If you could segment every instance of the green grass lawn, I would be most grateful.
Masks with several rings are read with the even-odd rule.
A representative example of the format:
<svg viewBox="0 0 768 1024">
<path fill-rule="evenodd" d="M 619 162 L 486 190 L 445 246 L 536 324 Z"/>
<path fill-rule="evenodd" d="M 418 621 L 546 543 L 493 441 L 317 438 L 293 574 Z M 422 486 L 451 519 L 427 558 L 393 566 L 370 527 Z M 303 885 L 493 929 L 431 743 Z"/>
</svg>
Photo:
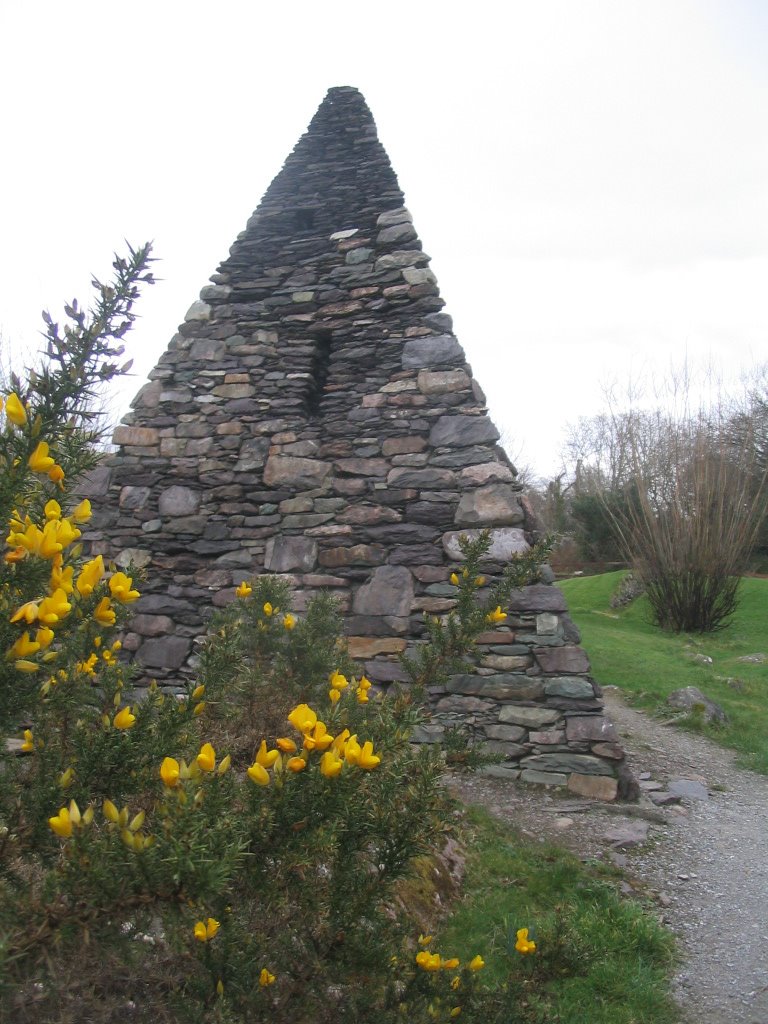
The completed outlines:
<svg viewBox="0 0 768 1024">
<path fill-rule="evenodd" d="M 599 864 L 585 865 L 562 849 L 520 837 L 480 808 L 472 807 L 465 818 L 465 839 L 469 853 L 461 899 L 438 932 L 434 948 L 467 961 L 480 952 L 487 963 L 480 980 L 497 995 L 491 999 L 486 1020 L 492 1024 L 670 1024 L 679 1018 L 669 995 L 668 979 L 673 963 L 673 942 L 670 934 L 635 901 L 620 898 L 615 889 L 615 869 Z M 527 926 L 538 947 L 533 955 L 523 956 L 514 949 L 516 930 Z"/>
<path fill-rule="evenodd" d="M 768 651 L 768 579 L 743 579 L 738 610 L 729 626 L 714 634 L 672 634 L 652 625 L 647 601 L 642 597 L 623 609 L 611 609 L 609 599 L 624 574 L 618 572 L 568 580 L 559 583 L 568 600 L 570 613 L 582 633 L 582 644 L 591 659 L 593 675 L 601 685 L 618 685 L 637 706 L 659 710 L 668 718 L 672 712 L 664 703 L 670 691 L 686 686 L 695 686 L 725 709 L 730 723 L 724 727 L 703 730 L 719 742 L 738 751 L 743 765 L 768 775 L 768 663 L 752 664 L 738 661 L 741 656 Z M 695 659 L 696 653 L 712 657 L 712 664 L 703 664 Z"/>
</svg>

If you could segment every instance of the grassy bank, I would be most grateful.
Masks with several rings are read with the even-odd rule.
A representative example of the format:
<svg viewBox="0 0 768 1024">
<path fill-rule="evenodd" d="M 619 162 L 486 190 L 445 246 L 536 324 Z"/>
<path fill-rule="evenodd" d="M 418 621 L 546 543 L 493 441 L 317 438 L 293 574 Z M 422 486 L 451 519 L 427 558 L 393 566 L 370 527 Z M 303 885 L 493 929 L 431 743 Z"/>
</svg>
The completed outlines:
<svg viewBox="0 0 768 1024">
<path fill-rule="evenodd" d="M 633 901 L 619 898 L 611 882 L 611 869 L 604 865 L 584 865 L 564 850 L 523 839 L 481 810 L 471 807 L 467 817 L 467 832 L 471 838 L 462 900 L 437 934 L 437 946 L 465 959 L 482 950 L 486 965 L 482 980 L 491 989 L 508 983 L 508 994 L 488 1007 L 488 1024 L 670 1024 L 679 1017 L 668 995 L 668 976 L 672 963 L 672 939 L 650 914 Z M 517 928 L 528 927 L 537 944 L 536 953 L 524 957 L 514 949 Z"/>
<path fill-rule="evenodd" d="M 665 633 L 651 623 L 647 601 L 642 597 L 624 609 L 611 609 L 609 601 L 623 574 L 616 572 L 594 577 L 566 580 L 560 584 L 568 600 L 571 615 L 582 632 L 582 644 L 590 656 L 594 676 L 602 685 L 618 685 L 638 705 L 648 709 L 664 708 L 668 693 L 685 686 L 695 686 L 723 707 L 729 718 L 729 724 L 721 728 L 706 727 L 705 731 L 717 741 L 738 751 L 742 764 L 768 775 L 768 661 L 761 664 L 742 662 L 738 658 L 760 652 L 768 653 L 768 579 L 743 579 L 739 607 L 730 625 L 720 632 L 706 635 Z M 711 664 L 704 662 L 701 656 L 713 659 Z M 701 728 L 694 720 L 690 727 Z"/>
</svg>

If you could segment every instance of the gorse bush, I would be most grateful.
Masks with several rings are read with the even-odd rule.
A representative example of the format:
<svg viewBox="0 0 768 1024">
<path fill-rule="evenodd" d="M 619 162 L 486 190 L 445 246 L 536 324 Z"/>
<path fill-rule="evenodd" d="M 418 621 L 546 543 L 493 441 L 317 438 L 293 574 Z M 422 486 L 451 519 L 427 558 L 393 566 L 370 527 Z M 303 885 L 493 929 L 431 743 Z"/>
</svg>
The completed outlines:
<svg viewBox="0 0 768 1024">
<path fill-rule="evenodd" d="M 48 361 L 24 383 L 15 376 L 4 402 L 0 512 L 8 525 L 0 590 L 0 725 L 16 747 L 3 747 L 0 795 L 0 1016 L 11 1021 L 318 1021 L 450 1019 L 473 1013 L 481 956 L 464 963 L 417 942 L 398 908 L 397 886 L 419 856 L 439 848 L 452 808 L 438 779 L 445 767 L 438 747 L 417 747 L 408 741 L 421 714 L 415 694 L 468 657 L 480 630 L 506 617 L 500 606 L 511 588 L 536 577 L 541 548 L 520 560 L 480 603 L 478 565 L 489 538 L 465 546 L 465 570 L 455 577 L 457 608 L 443 620 L 429 619 L 425 645 L 408 664 L 417 685 L 384 700 L 347 658 L 336 604 L 321 596 L 297 619 L 285 583 L 269 576 L 239 585 L 235 602 L 219 616 L 200 652 L 199 676 L 183 693 L 164 693 L 154 683 L 140 699 L 130 694 L 130 670 L 122 660 L 117 633 L 142 585 L 136 573 L 117 571 L 98 555 L 85 559 L 79 539 L 91 506 L 73 497 L 72 484 L 95 460 L 93 444 L 99 429 L 90 405 L 100 383 L 119 373 L 120 340 L 133 319 L 132 307 L 140 282 L 151 282 L 148 246 L 116 261 L 114 283 L 97 286 L 96 308 L 88 315 L 72 303 L 64 332 L 47 317 Z"/>
</svg>

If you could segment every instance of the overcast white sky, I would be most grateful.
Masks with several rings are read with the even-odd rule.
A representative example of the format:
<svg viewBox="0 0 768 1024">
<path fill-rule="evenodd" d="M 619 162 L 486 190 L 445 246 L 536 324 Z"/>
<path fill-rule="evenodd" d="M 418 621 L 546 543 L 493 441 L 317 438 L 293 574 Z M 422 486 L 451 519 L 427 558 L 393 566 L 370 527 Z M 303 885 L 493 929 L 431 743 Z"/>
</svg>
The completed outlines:
<svg viewBox="0 0 768 1024">
<path fill-rule="evenodd" d="M 90 273 L 106 275 L 113 250 L 152 238 L 162 279 L 141 302 L 142 321 L 128 342 L 137 376 L 123 388 L 117 405 L 126 407 L 303 131 L 329 86 L 348 84 L 360 87 L 370 105 L 463 345 L 513 457 L 545 474 L 557 468 L 564 423 L 602 410 L 601 384 L 682 361 L 713 362 L 731 375 L 768 359 L 768 4 L 762 0 L 509 0 L 503 3 L 418 0 L 304 2 L 135 0 L 131 3 L 0 0 L 0 85 L 3 150 L 0 195 L 0 330 L 12 351 L 35 346 L 42 307 L 57 313 L 65 299 L 88 297 Z"/>
</svg>

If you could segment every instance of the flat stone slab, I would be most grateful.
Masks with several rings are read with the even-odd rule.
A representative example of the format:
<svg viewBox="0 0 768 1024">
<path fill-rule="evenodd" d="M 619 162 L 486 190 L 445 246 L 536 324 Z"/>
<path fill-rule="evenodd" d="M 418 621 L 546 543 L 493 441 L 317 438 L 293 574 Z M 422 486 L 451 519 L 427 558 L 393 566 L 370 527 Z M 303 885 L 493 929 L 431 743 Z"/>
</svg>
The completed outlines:
<svg viewBox="0 0 768 1024">
<path fill-rule="evenodd" d="M 532 770 L 542 771 L 565 772 L 569 773 L 574 772 L 586 775 L 613 775 L 613 770 L 611 766 L 603 761 L 590 755 L 565 752 L 553 752 L 535 755 L 526 759 L 521 766 Z"/>
<path fill-rule="evenodd" d="M 499 440 L 499 433 L 489 418 L 485 415 L 472 416 L 466 415 L 446 415 L 438 418 L 430 433 L 430 444 L 435 447 L 448 446 L 462 447 Z"/>
<path fill-rule="evenodd" d="M 464 362 L 464 355 L 463 350 L 457 339 L 451 335 L 440 335 L 408 340 L 403 347 L 402 364 L 404 369 L 420 369 L 443 364 L 451 364 L 455 365 Z"/>
<path fill-rule="evenodd" d="M 568 778 L 568 789 L 580 796 L 609 802 L 616 799 L 618 791 L 618 779 L 611 777 L 573 773 Z"/>
<path fill-rule="evenodd" d="M 567 602 L 562 592 L 556 587 L 544 584 L 535 584 L 511 592 L 508 608 L 513 611 L 554 612 L 567 612 Z"/>
<path fill-rule="evenodd" d="M 539 771 L 535 770 L 527 769 L 522 771 L 520 777 L 522 782 L 537 784 L 557 786 L 565 786 L 567 783 L 567 775 L 560 773 Z"/>
<path fill-rule="evenodd" d="M 413 578 L 409 570 L 404 566 L 383 565 L 375 570 L 370 581 L 359 588 L 354 598 L 353 605 L 354 612 L 359 615 L 382 615 L 405 616 L 410 613 L 414 595 Z"/>
<path fill-rule="evenodd" d="M 608 830 L 603 834 L 603 838 L 612 844 L 615 849 L 626 849 L 642 845 L 648 837 L 649 823 L 641 820 L 633 820 L 616 826 Z"/>
<path fill-rule="evenodd" d="M 533 701 L 543 699 L 544 690 L 540 680 L 521 673 L 517 674 L 509 673 L 486 676 L 474 675 L 459 675 L 451 677 L 446 684 L 446 689 L 452 693 L 466 694 L 498 700 L 528 700 Z"/>
<path fill-rule="evenodd" d="M 668 784 L 667 789 L 669 793 L 675 796 L 690 800 L 705 802 L 709 800 L 709 795 L 707 787 L 702 783 L 691 779 L 681 778 L 674 778 Z"/>
<path fill-rule="evenodd" d="M 519 528 L 508 527 L 490 530 L 490 547 L 485 557 L 490 560 L 504 562 L 516 553 L 528 551 L 530 546 L 525 538 L 524 531 Z M 470 540 L 475 540 L 482 531 L 475 529 L 468 529 L 447 532 L 442 536 L 443 548 L 452 560 L 458 561 L 464 559 L 459 542 L 459 538 L 466 537 Z"/>
<path fill-rule="evenodd" d="M 523 521 L 524 514 L 519 501 L 519 495 L 510 484 L 499 483 L 483 486 L 466 492 L 461 496 L 455 516 L 456 525 L 474 526 L 495 525 L 499 526 L 516 524 Z"/>
<path fill-rule="evenodd" d="M 518 725 L 537 730 L 543 726 L 553 724 L 561 719 L 561 713 L 555 709 L 523 707 L 508 705 L 500 708 L 499 717 L 499 723 Z"/>
</svg>

